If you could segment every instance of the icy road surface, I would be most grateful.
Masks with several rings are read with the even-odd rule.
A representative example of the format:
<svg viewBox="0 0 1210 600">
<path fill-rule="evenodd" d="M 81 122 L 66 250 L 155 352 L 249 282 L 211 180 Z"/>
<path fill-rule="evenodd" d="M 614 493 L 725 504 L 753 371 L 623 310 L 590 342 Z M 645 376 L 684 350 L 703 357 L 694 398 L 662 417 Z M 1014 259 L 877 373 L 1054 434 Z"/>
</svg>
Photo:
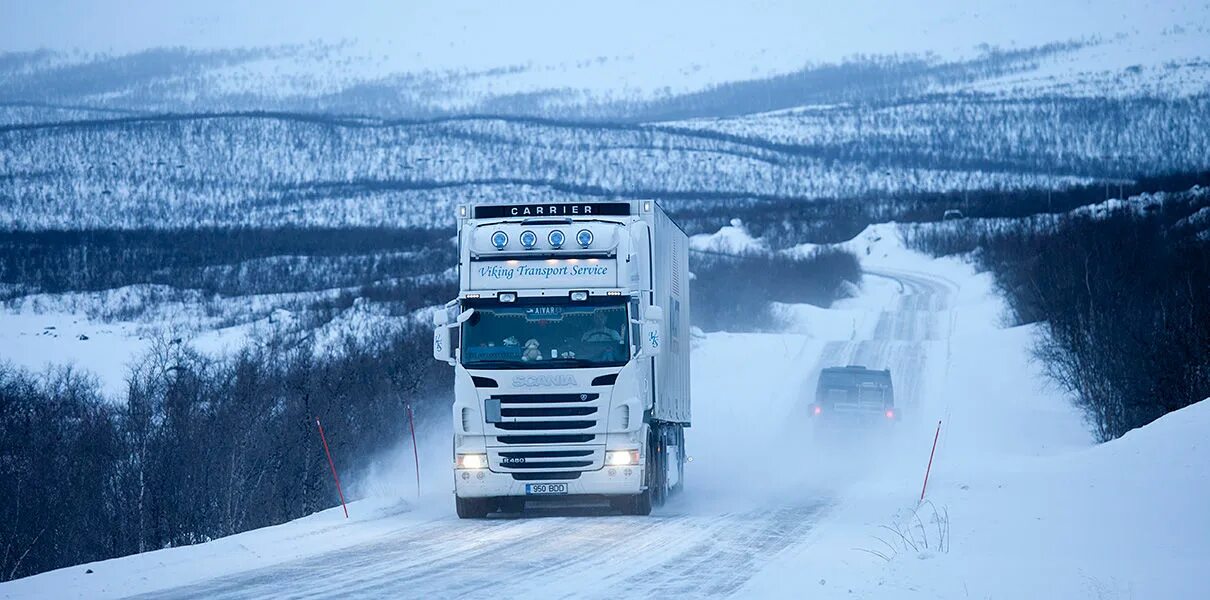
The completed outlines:
<svg viewBox="0 0 1210 600">
<path fill-rule="evenodd" d="M 312 598 L 338 596 L 351 598 L 485 596 L 509 597 L 573 595 L 577 597 L 713 596 L 734 594 L 779 555 L 813 544 L 812 528 L 828 517 L 837 483 L 808 472 L 815 462 L 795 460 L 810 454 L 806 411 L 819 367 L 848 364 L 892 369 L 901 406 L 908 411 L 926 389 L 926 362 L 934 358 L 948 329 L 947 301 L 952 284 L 924 275 L 880 270 L 868 274 L 866 287 L 884 292 L 854 301 L 847 314 L 867 312 L 868 317 L 854 320 L 845 340 L 823 340 L 807 335 L 721 334 L 721 339 L 707 339 L 695 354 L 695 416 L 686 445 L 695 461 L 688 466 L 688 491 L 648 517 L 623 517 L 595 507 L 531 507 L 522 518 L 500 516 L 480 521 L 462 521 L 453 516 L 451 497 L 447 513 L 425 521 L 409 515 L 374 542 L 146 595 L 157 598 Z M 861 461 L 851 461 L 840 479 L 860 478 Z"/>
</svg>

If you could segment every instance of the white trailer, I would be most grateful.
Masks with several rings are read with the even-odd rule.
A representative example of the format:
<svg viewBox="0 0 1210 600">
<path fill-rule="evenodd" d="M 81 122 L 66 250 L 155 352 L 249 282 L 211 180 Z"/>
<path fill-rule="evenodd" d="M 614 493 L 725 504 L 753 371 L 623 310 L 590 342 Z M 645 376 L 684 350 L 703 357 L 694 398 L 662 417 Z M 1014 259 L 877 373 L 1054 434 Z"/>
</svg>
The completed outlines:
<svg viewBox="0 0 1210 600">
<path fill-rule="evenodd" d="M 497 510 L 518 511 L 527 499 L 561 496 L 606 498 L 625 514 L 647 514 L 684 484 L 684 428 L 690 426 L 688 238 L 654 201 L 613 202 L 459 206 L 458 210 L 459 296 L 435 316 L 434 357 L 455 367 L 455 385 L 453 406 L 455 496 L 459 517 L 482 517 Z"/>
</svg>

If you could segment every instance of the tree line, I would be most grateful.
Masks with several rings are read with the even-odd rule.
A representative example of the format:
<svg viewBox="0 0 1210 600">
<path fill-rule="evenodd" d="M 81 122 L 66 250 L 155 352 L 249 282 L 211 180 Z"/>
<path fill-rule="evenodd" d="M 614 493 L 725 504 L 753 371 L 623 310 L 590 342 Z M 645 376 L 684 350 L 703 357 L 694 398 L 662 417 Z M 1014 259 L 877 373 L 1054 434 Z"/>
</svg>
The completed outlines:
<svg viewBox="0 0 1210 600">
<path fill-rule="evenodd" d="M 337 504 L 337 497 L 316 430 L 315 417 L 321 418 L 338 469 L 351 480 L 377 456 L 404 443 L 407 425 L 405 406 L 412 403 L 420 421 L 432 418 L 449 406 L 443 399 L 452 387 L 449 369 L 429 358 L 430 329 L 413 323 L 364 341 L 348 337 L 339 347 L 322 349 L 306 343 L 250 345 L 230 358 L 209 357 L 173 340 L 158 341 L 130 370 L 123 399 L 103 398 L 96 378 L 67 366 L 36 374 L 0 362 L 0 582 L 74 564 L 198 542 L 291 520 Z"/>
<path fill-rule="evenodd" d="M 776 329 L 778 325 L 770 310 L 772 302 L 807 303 L 827 308 L 836 299 L 846 297 L 852 286 L 859 285 L 862 279 L 861 265 L 857 257 L 851 253 L 837 248 L 821 248 L 805 256 L 793 256 L 781 253 L 755 252 L 733 255 L 694 251 L 690 255 L 690 269 L 694 276 L 691 284 L 693 324 L 707 331 L 747 331 Z"/>
<path fill-rule="evenodd" d="M 1171 412 L 1210 397 L 1210 194 L 1196 186 L 1190 192 L 1137 197 L 1119 206 L 1088 207 L 1060 215 L 1044 215 L 1021 219 L 968 220 L 903 228 L 903 237 L 910 247 L 937 254 L 971 253 L 979 267 L 992 272 L 1018 323 L 1037 323 L 1042 334 L 1033 351 L 1051 378 L 1072 395 L 1100 441 L 1113 439 Z"/>
<path fill-rule="evenodd" d="M 229 296 L 318 290 L 371 284 L 388 279 L 442 271 L 454 263 L 455 246 L 450 242 L 454 232 L 443 229 L 391 228 L 268 228 L 201 228 L 158 230 L 90 229 L 82 230 L 0 231 L 0 282 L 12 286 L 1 298 L 36 293 L 106 290 L 134 284 L 158 284 Z"/>
</svg>

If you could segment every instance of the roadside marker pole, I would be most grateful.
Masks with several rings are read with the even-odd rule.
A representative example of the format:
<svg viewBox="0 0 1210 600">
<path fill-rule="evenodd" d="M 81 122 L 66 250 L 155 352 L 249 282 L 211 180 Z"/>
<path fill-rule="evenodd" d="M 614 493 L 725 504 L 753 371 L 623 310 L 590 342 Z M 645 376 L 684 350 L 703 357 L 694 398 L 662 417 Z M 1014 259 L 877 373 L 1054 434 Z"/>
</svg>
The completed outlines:
<svg viewBox="0 0 1210 600">
<path fill-rule="evenodd" d="M 941 422 L 939 419 L 938 423 L 928 465 L 924 479 L 920 498 L 920 502 L 923 502 L 931 469 L 931 465 L 934 457 L 941 426 Z"/>
<path fill-rule="evenodd" d="M 322 426 L 318 417 L 314 417 L 320 434 L 322 443 L 330 466 L 346 518 L 349 518 L 347 507 L 338 475 L 334 465 Z"/>
<path fill-rule="evenodd" d="M 413 451 L 415 463 L 416 477 L 417 496 L 419 499 L 421 491 L 420 478 L 419 462 L 416 439 L 414 425 L 414 415 L 410 404 L 406 404 L 409 422 L 409 427 L 413 444 Z"/>
</svg>

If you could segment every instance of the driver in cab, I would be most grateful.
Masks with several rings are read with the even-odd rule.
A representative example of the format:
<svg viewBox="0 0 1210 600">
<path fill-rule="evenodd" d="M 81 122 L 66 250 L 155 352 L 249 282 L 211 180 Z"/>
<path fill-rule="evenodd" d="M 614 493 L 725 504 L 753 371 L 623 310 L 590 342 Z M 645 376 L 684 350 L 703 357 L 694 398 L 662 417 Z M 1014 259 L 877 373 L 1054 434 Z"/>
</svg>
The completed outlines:
<svg viewBox="0 0 1210 600">
<path fill-rule="evenodd" d="M 585 332 L 581 338 L 581 342 L 595 348 L 599 348 L 596 358 L 600 360 L 615 360 L 618 348 L 623 344 L 623 337 L 621 333 L 607 327 L 606 316 L 603 312 L 597 312 L 593 317 L 594 327 Z"/>
</svg>

